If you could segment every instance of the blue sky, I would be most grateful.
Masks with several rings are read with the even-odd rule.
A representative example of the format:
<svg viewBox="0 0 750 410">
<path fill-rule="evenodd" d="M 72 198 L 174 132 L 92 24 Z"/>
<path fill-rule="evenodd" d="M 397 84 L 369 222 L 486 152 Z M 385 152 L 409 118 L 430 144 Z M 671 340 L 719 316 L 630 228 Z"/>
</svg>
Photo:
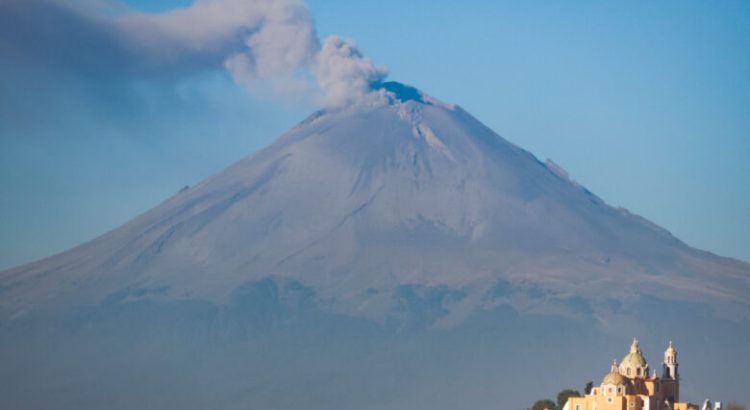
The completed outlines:
<svg viewBox="0 0 750 410">
<path fill-rule="evenodd" d="M 393 1 L 365 2 L 311 0 L 307 3 L 320 39 L 333 34 L 353 39 L 373 62 L 389 66 L 390 79 L 409 83 L 442 100 L 457 103 L 506 138 L 543 159 L 550 158 L 568 170 L 572 177 L 613 205 L 625 207 L 661 225 L 692 246 L 750 261 L 750 75 L 750 2 L 632 2 L 624 5 L 599 2 L 492 2 Z M 246 92 L 209 55 L 179 60 L 165 70 L 129 62 L 128 52 L 113 52 L 108 32 L 63 15 L 24 9 L 28 24 L 5 24 L 0 34 L 0 269 L 27 262 L 64 250 L 115 227 L 170 196 L 184 185 L 191 185 L 265 145 L 315 108 L 308 102 Z M 152 14 L 190 5 L 191 1 L 130 1 L 129 6 Z M 95 52 L 79 57 L 81 43 Z M 42 52 L 23 51 L 30 44 Z"/>
</svg>

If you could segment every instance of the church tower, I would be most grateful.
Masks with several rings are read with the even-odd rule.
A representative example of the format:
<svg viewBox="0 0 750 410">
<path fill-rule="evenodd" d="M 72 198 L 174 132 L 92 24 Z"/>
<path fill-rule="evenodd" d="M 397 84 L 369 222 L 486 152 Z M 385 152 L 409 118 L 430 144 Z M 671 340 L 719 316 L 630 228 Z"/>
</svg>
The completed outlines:
<svg viewBox="0 0 750 410">
<path fill-rule="evenodd" d="M 671 403 L 679 402 L 679 377 L 677 357 L 677 353 L 673 346 L 671 340 L 664 354 L 663 371 L 661 382 L 663 390 L 662 395 Z"/>
<path fill-rule="evenodd" d="M 673 346 L 671 340 L 664 354 L 663 371 L 662 379 L 666 379 L 675 380 L 679 380 L 678 368 L 677 357 L 677 353 Z"/>
</svg>

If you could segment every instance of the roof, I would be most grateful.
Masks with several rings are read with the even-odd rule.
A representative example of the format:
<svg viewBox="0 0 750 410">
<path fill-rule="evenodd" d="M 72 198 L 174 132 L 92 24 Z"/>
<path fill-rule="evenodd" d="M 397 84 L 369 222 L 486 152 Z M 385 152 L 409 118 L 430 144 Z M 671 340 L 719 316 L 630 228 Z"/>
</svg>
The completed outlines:
<svg viewBox="0 0 750 410">
<path fill-rule="evenodd" d="M 623 385 L 627 382 L 626 378 L 616 371 L 613 371 L 604 376 L 602 384 Z"/>
<path fill-rule="evenodd" d="M 647 366 L 647 362 L 641 350 L 637 339 L 634 338 L 630 348 L 630 352 L 622 359 L 621 363 L 621 367 L 634 367 L 634 368 Z"/>
</svg>

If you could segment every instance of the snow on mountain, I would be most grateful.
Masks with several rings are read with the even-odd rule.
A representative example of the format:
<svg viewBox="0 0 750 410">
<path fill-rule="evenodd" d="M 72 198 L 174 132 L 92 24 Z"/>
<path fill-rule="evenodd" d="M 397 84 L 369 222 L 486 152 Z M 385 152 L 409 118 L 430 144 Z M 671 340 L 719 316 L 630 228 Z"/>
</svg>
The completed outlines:
<svg viewBox="0 0 750 410">
<path fill-rule="evenodd" d="M 173 197 L 121 227 L 70 251 L 0 273 L 2 313 L 13 318 L 35 310 L 82 304 L 95 305 L 115 293 L 131 289 L 150 290 L 131 297 L 225 301 L 244 283 L 270 276 L 294 279 L 317 290 L 333 310 L 380 320 L 391 312 L 393 291 L 404 285 L 445 286 L 462 294 L 450 307 L 447 321 L 460 321 L 467 313 L 493 306 L 499 301 L 530 310 L 542 308 L 511 294 L 495 298 L 486 297 L 501 283 L 513 289 L 539 288 L 554 293 L 559 300 L 580 296 L 596 310 L 615 301 L 629 301 L 643 296 L 708 303 L 718 314 L 747 316 L 750 303 L 750 265 L 692 249 L 663 229 L 638 216 L 611 206 L 570 179 L 562 168 L 552 162 L 542 163 L 529 153 L 502 138 L 459 107 L 440 102 L 415 89 L 396 83 L 383 83 L 390 103 L 317 112 L 262 150 Z"/>
<path fill-rule="evenodd" d="M 68 252 L 0 273 L 0 407 L 32 409 L 131 408 L 396 409 L 521 408 L 538 399 L 606 374 L 608 362 L 636 335 L 651 354 L 651 368 L 659 368 L 658 351 L 672 338 L 680 349 L 683 398 L 695 401 L 708 397 L 750 401 L 743 376 L 750 363 L 750 264 L 692 249 L 660 227 L 621 208 L 614 208 L 577 183 L 552 161 L 544 163 L 496 134 L 459 107 L 446 104 L 399 83 L 382 83 L 378 102 L 317 112 L 265 148 L 195 186 L 188 188 L 126 224 Z"/>
</svg>

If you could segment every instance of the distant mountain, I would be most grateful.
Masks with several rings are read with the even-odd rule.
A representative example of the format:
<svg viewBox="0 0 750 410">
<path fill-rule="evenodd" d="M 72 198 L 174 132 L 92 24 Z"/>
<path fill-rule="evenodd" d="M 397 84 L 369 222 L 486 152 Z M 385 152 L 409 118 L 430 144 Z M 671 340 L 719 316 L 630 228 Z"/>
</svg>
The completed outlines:
<svg viewBox="0 0 750 410">
<path fill-rule="evenodd" d="M 747 340 L 750 315 L 750 264 L 693 249 L 654 224 L 623 209 L 613 207 L 568 177 L 566 172 L 551 161 L 543 162 L 497 135 L 458 106 L 446 104 L 400 83 L 383 83 L 389 103 L 319 111 L 263 149 L 193 187 L 184 190 L 121 227 L 65 253 L 0 273 L 0 313 L 8 327 L 24 322 L 65 324 L 77 329 L 100 322 L 112 306 L 149 306 L 149 313 L 119 328 L 145 332 L 143 325 L 169 308 L 183 323 L 199 316 L 212 318 L 189 326 L 214 335 L 234 332 L 232 307 L 244 306 L 238 316 L 254 318 L 251 328 L 275 328 L 275 324 L 313 311 L 323 316 L 305 319 L 306 327 L 319 319 L 332 335 L 345 328 L 349 338 L 372 331 L 399 334 L 407 329 L 484 337 L 479 323 L 508 326 L 517 340 L 492 355 L 512 354 L 511 346 L 530 346 L 557 323 L 570 323 L 554 331 L 561 350 L 580 342 L 564 328 L 588 335 L 591 351 L 607 346 L 597 337 L 646 330 L 656 339 L 666 332 L 695 336 L 700 332 L 738 333 L 730 345 L 749 353 L 739 342 Z M 407 408 L 416 402 L 406 400 L 372 404 L 374 408 Z M 353 327 L 332 325 L 329 319 L 359 322 Z M 270 398 L 266 408 L 295 408 L 299 405 L 275 406 Z M 319 408 L 332 408 L 329 401 L 321 400 Z M 118 309 L 116 321 L 129 316 Z M 179 326 L 168 320 L 160 328 Z M 367 349 L 356 354 L 370 358 Z M 167 342 L 160 336 L 154 346 Z M 540 357 L 527 363 L 537 365 Z"/>
</svg>

